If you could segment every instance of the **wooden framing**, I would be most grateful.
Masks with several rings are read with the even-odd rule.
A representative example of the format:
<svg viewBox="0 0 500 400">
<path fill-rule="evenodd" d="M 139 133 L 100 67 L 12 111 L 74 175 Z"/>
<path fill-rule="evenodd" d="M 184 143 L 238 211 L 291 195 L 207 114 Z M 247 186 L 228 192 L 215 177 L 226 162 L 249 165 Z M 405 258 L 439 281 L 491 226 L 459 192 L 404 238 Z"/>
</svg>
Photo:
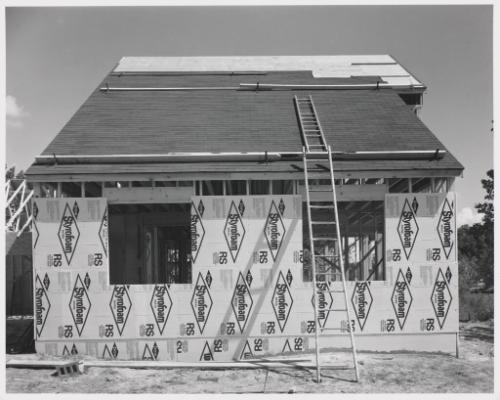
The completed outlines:
<svg viewBox="0 0 500 400">
<path fill-rule="evenodd" d="M 204 192 L 202 183 L 212 180 L 191 180 L 192 185 L 180 185 L 180 182 L 190 182 L 186 180 L 172 180 L 172 186 L 159 186 L 156 182 L 168 180 L 164 178 L 156 181 L 152 179 L 133 179 L 139 182 L 151 182 L 149 187 L 133 187 L 131 180 L 127 181 L 122 179 L 116 180 L 97 181 L 101 186 L 102 196 L 108 198 L 109 203 L 162 203 L 189 202 L 189 197 L 193 195 L 210 195 Z M 355 178 L 351 177 L 335 179 L 340 185 L 336 185 L 339 201 L 383 201 L 385 194 L 390 192 L 399 193 L 391 190 L 390 182 L 383 178 Z M 445 177 L 429 177 L 429 187 L 424 191 L 429 192 L 446 192 L 451 190 L 455 178 L 443 176 Z M 258 179 L 269 181 L 268 194 L 283 194 L 274 192 L 272 182 L 285 180 L 292 182 L 292 194 L 304 194 L 304 187 L 301 183 L 303 179 Z M 57 188 L 54 197 L 61 197 L 62 189 L 62 184 L 66 182 L 81 183 L 81 197 L 86 197 L 86 184 L 92 181 L 69 180 L 71 181 L 59 181 L 55 183 Z M 412 193 L 414 186 L 413 178 L 399 178 L 402 187 L 408 188 L 404 192 Z M 44 182 L 33 182 L 35 197 L 43 197 L 41 186 Z M 222 182 L 222 191 L 218 195 L 226 195 L 226 184 L 232 180 L 212 179 Z M 243 195 L 251 194 L 250 185 L 251 179 L 233 179 L 246 182 L 246 191 Z M 126 187 L 110 187 L 106 182 L 124 182 Z M 316 193 L 315 201 L 321 201 L 325 197 L 324 193 Z"/>
<path fill-rule="evenodd" d="M 146 180 L 161 181 L 165 180 L 190 181 L 200 179 L 200 172 L 155 173 L 146 173 L 106 174 L 45 174 L 43 175 L 33 174 L 29 176 L 29 182 L 69 182 L 73 181 L 77 182 L 92 181 L 135 181 Z M 337 179 L 342 179 L 351 178 L 355 179 L 408 178 L 435 177 L 433 178 L 446 177 L 453 178 L 460 175 L 461 171 L 452 170 L 359 170 L 357 171 L 339 171 L 336 175 Z M 293 172 L 264 172 L 260 171 L 250 172 L 212 172 L 208 171 L 203 173 L 203 180 L 246 180 L 258 174 L 260 179 L 264 179 L 281 180 L 285 179 L 296 180 L 303 180 L 303 172 L 299 171 Z M 326 174 L 311 173 L 310 178 L 317 178 L 324 177 Z"/>
</svg>

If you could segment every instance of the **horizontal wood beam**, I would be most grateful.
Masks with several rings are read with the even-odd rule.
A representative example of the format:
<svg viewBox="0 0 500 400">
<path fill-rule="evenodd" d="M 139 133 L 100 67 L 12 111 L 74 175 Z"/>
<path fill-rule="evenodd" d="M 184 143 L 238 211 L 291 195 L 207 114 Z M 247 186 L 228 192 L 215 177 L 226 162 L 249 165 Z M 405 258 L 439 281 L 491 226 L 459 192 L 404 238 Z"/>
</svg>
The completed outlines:
<svg viewBox="0 0 500 400">
<path fill-rule="evenodd" d="M 294 171 L 286 172 L 281 171 L 271 172 L 254 171 L 236 172 L 213 172 L 207 171 L 202 174 L 199 172 L 159 173 L 121 173 L 99 174 L 30 174 L 28 178 L 28 182 L 73 182 L 94 181 L 98 182 L 105 181 L 139 181 L 156 180 L 160 181 L 173 180 L 183 181 L 196 180 L 236 180 L 255 179 L 257 174 L 259 179 L 288 180 L 303 180 L 304 176 L 303 172 Z M 460 176 L 462 170 L 449 169 L 444 170 L 370 170 L 348 171 L 335 171 L 336 179 L 383 178 L 438 177 L 453 177 Z M 329 179 L 329 173 L 309 173 L 310 179 Z"/>
</svg>

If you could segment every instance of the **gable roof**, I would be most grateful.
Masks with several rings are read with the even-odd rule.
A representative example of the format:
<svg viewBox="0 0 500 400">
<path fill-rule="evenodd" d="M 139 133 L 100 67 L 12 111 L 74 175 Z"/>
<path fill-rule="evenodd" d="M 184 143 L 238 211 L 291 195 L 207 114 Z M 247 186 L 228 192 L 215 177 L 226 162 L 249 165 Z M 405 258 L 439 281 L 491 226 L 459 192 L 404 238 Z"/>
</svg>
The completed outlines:
<svg viewBox="0 0 500 400">
<path fill-rule="evenodd" d="M 181 71 L 157 70 L 166 63 L 151 62 L 148 71 L 143 64 L 122 59 L 116 68 L 101 83 L 42 153 L 41 163 L 55 155 L 55 160 L 70 156 L 158 155 L 177 153 L 273 152 L 284 153 L 301 153 L 303 145 L 293 99 L 295 95 L 311 95 L 313 99 L 327 141 L 335 152 L 353 152 L 374 151 L 393 152 L 446 150 L 444 146 L 410 109 L 393 88 L 369 88 L 354 90 L 309 89 L 305 90 L 241 90 L 240 83 L 311 85 L 375 84 L 383 81 L 380 75 L 368 75 L 353 77 L 334 76 L 315 78 L 311 70 L 267 71 L 258 70 L 262 63 L 257 63 L 253 71 L 187 71 L 193 66 L 192 60 L 179 67 L 179 61 L 171 62 Z M 447 152 L 443 159 L 433 165 L 437 168 L 460 170 L 464 168 Z M 43 167 L 32 168 L 26 174 L 42 174 Z M 211 68 L 222 68 L 221 60 Z M 423 90 L 409 85 L 408 90 Z M 106 88 L 121 88 L 126 90 L 106 90 Z M 141 65 L 134 70 L 133 65 Z M 249 66 L 243 63 L 240 68 Z"/>
</svg>

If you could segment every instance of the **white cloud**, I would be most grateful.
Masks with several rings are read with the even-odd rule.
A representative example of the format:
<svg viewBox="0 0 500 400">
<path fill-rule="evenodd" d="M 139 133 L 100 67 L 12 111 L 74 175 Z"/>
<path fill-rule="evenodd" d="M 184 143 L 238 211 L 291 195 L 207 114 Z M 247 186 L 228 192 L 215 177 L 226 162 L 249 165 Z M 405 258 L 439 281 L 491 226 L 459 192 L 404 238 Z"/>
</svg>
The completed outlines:
<svg viewBox="0 0 500 400">
<path fill-rule="evenodd" d="M 17 99 L 13 96 L 7 94 L 6 101 L 6 109 L 7 123 L 9 126 L 18 127 L 22 126 L 23 122 L 23 118 L 27 116 L 28 114 L 21 105 L 18 104 Z"/>
<path fill-rule="evenodd" d="M 482 215 L 477 212 L 477 210 L 469 207 L 466 207 L 459 211 L 459 212 L 457 216 L 457 224 L 459 227 L 463 225 L 472 225 L 476 223 L 480 223 L 482 220 Z"/>
</svg>

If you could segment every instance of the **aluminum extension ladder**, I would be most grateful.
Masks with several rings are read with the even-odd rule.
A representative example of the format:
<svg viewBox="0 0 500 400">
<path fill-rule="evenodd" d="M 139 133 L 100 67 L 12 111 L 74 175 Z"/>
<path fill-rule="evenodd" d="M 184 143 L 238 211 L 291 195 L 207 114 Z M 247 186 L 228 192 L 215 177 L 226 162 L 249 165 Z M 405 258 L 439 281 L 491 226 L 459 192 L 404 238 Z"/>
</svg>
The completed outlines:
<svg viewBox="0 0 500 400">
<path fill-rule="evenodd" d="M 336 330 L 343 332 L 347 330 L 349 334 L 355 374 L 355 380 L 359 382 L 359 375 L 355 342 L 351 322 L 351 315 L 345 280 L 344 257 L 341 244 L 341 240 L 331 147 L 326 143 L 318 116 L 315 109 L 312 97 L 301 98 L 295 97 L 295 103 L 305 146 L 303 150 L 303 159 L 310 249 L 313 289 L 313 302 L 315 325 L 316 373 L 317 382 L 321 382 L 320 343 L 320 335 L 326 331 Z M 347 319 L 346 329 L 339 328 L 327 328 L 325 323 L 322 327 L 318 317 L 318 294 L 326 291 L 333 293 L 343 293 L 344 305 L 339 308 L 329 308 L 322 311 L 328 313 L 333 312 L 334 316 L 344 312 Z M 319 180 L 309 180 L 310 173 L 317 173 L 323 174 L 328 171 L 330 183 L 326 189 L 324 185 L 318 184 Z M 332 245 L 330 247 L 336 250 L 333 255 L 316 253 L 316 242 Z M 333 277 L 333 268 L 341 271 L 336 275 L 341 281 L 341 290 L 332 290 L 329 279 Z M 327 201 L 323 198 L 319 201 L 310 198 L 321 192 L 331 192 L 331 199 Z M 317 272 L 317 259 L 327 262 L 330 266 Z M 329 236 L 321 235 L 315 228 L 324 227 Z"/>
</svg>

